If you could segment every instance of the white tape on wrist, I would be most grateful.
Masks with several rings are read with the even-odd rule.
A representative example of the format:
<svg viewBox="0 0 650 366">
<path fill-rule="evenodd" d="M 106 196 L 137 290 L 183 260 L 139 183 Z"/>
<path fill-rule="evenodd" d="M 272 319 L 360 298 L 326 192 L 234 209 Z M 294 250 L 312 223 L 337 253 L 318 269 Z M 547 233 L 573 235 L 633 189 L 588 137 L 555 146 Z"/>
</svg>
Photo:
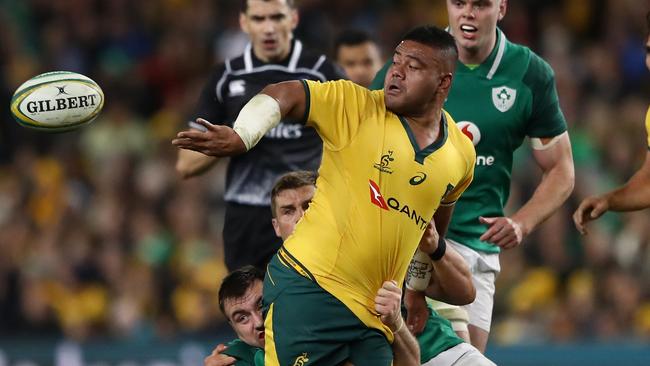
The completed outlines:
<svg viewBox="0 0 650 366">
<path fill-rule="evenodd" d="M 233 130 L 240 136 L 246 147 L 247 151 L 254 147 L 268 131 L 278 125 L 281 119 L 281 113 L 279 104 L 275 98 L 265 94 L 257 94 L 243 107 L 233 125 Z"/>
<path fill-rule="evenodd" d="M 408 290 L 424 291 L 428 286 L 431 274 L 433 268 L 431 260 L 427 254 L 417 249 L 409 265 L 406 278 L 406 286 Z"/>
</svg>

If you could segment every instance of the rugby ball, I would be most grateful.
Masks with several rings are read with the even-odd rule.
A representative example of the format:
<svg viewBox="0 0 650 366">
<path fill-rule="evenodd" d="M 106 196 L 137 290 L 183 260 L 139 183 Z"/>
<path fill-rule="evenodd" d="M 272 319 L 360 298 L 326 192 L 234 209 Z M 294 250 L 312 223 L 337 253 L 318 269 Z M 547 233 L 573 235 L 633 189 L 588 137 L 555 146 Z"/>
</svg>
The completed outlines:
<svg viewBox="0 0 650 366">
<path fill-rule="evenodd" d="M 99 114 L 104 104 L 104 95 L 99 85 L 89 78 L 78 73 L 63 71 L 55 71 L 46 73 L 33 77 L 18 87 L 11 100 L 11 112 L 15 120 L 23 126 L 39 130 L 57 132 L 72 130 L 90 122 Z"/>
</svg>

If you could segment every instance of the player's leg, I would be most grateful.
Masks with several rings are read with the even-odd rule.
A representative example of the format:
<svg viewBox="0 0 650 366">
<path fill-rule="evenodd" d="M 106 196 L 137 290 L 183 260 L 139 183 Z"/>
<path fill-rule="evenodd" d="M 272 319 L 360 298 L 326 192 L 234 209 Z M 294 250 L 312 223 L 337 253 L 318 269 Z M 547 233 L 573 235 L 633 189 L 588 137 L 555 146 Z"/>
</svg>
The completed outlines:
<svg viewBox="0 0 650 366">
<path fill-rule="evenodd" d="M 500 270 L 498 254 L 492 254 L 478 253 L 481 257 L 478 261 L 473 276 L 473 282 L 476 289 L 476 298 L 474 302 L 463 307 L 467 310 L 469 317 L 469 330 L 471 342 L 481 353 L 485 352 L 486 346 L 488 341 L 491 324 L 494 301 L 495 285 L 496 278 Z"/>
<path fill-rule="evenodd" d="M 307 364 L 311 366 L 324 365 L 337 365 L 350 357 L 350 344 L 364 337 L 364 332 L 368 330 L 348 308 L 333 296 L 325 291 L 312 280 L 299 274 L 276 255 L 269 264 L 264 285 L 264 305 L 268 307 L 265 320 L 265 365 L 298 365 Z M 392 355 L 384 365 L 390 365 Z"/>
<path fill-rule="evenodd" d="M 450 240 L 449 243 L 464 257 L 468 264 L 472 273 L 472 277 L 476 292 L 476 298 L 474 302 L 463 307 L 467 312 L 469 316 L 469 323 L 468 328 L 471 342 L 479 351 L 484 352 L 486 347 L 490 331 L 493 307 L 493 298 L 495 291 L 495 284 L 496 278 L 500 270 L 499 255 L 477 252 L 463 245 Z"/>
<path fill-rule="evenodd" d="M 350 362 L 355 366 L 367 366 L 384 365 L 389 366 L 392 364 L 393 356 L 392 349 L 385 336 L 377 330 L 367 328 L 359 339 L 351 344 L 350 345 Z"/>
<path fill-rule="evenodd" d="M 468 343 L 461 343 L 439 354 L 422 365 L 423 366 L 495 366 L 495 364 L 486 357 L 473 346 Z"/>
<path fill-rule="evenodd" d="M 228 270 L 232 271 L 245 265 L 253 265 L 261 270 L 266 270 L 266 265 L 281 245 L 281 239 L 277 238 L 271 223 L 271 209 L 267 206 L 255 206 L 226 203 L 223 232 L 224 248 L 224 258 Z"/>
</svg>

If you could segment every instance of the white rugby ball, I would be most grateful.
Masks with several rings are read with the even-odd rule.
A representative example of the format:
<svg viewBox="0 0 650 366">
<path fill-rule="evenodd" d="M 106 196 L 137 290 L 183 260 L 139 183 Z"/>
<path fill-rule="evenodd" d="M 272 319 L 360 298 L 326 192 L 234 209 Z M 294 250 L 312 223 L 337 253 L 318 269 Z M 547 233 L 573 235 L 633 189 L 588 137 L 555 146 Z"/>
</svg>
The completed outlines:
<svg viewBox="0 0 650 366">
<path fill-rule="evenodd" d="M 99 85 L 89 78 L 78 73 L 63 71 L 55 71 L 46 73 L 33 77 L 21 85 L 14 94 L 11 101 L 11 111 L 14 118 L 18 123 L 26 127 L 40 130 L 56 132 L 66 131 L 74 129 L 90 122 L 96 117 L 103 107 L 104 103 L 104 95 Z"/>
</svg>

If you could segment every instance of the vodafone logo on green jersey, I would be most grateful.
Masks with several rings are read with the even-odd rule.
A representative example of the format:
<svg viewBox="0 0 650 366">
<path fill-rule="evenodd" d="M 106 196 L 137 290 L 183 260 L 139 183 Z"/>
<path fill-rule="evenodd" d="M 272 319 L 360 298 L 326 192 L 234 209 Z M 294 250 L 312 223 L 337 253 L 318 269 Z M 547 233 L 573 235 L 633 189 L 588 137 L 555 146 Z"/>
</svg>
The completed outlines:
<svg viewBox="0 0 650 366">
<path fill-rule="evenodd" d="M 477 125 L 469 121 L 461 121 L 456 123 L 461 132 L 471 140 L 474 146 L 477 146 L 481 139 L 481 134 L 480 130 Z M 492 166 L 495 160 L 494 156 L 486 156 L 477 154 L 476 161 L 476 166 Z"/>
<path fill-rule="evenodd" d="M 461 132 L 471 140 L 474 146 L 475 146 L 480 142 L 481 138 L 481 134 L 478 126 L 471 122 L 467 121 L 461 121 L 456 124 L 461 131 Z"/>
</svg>

